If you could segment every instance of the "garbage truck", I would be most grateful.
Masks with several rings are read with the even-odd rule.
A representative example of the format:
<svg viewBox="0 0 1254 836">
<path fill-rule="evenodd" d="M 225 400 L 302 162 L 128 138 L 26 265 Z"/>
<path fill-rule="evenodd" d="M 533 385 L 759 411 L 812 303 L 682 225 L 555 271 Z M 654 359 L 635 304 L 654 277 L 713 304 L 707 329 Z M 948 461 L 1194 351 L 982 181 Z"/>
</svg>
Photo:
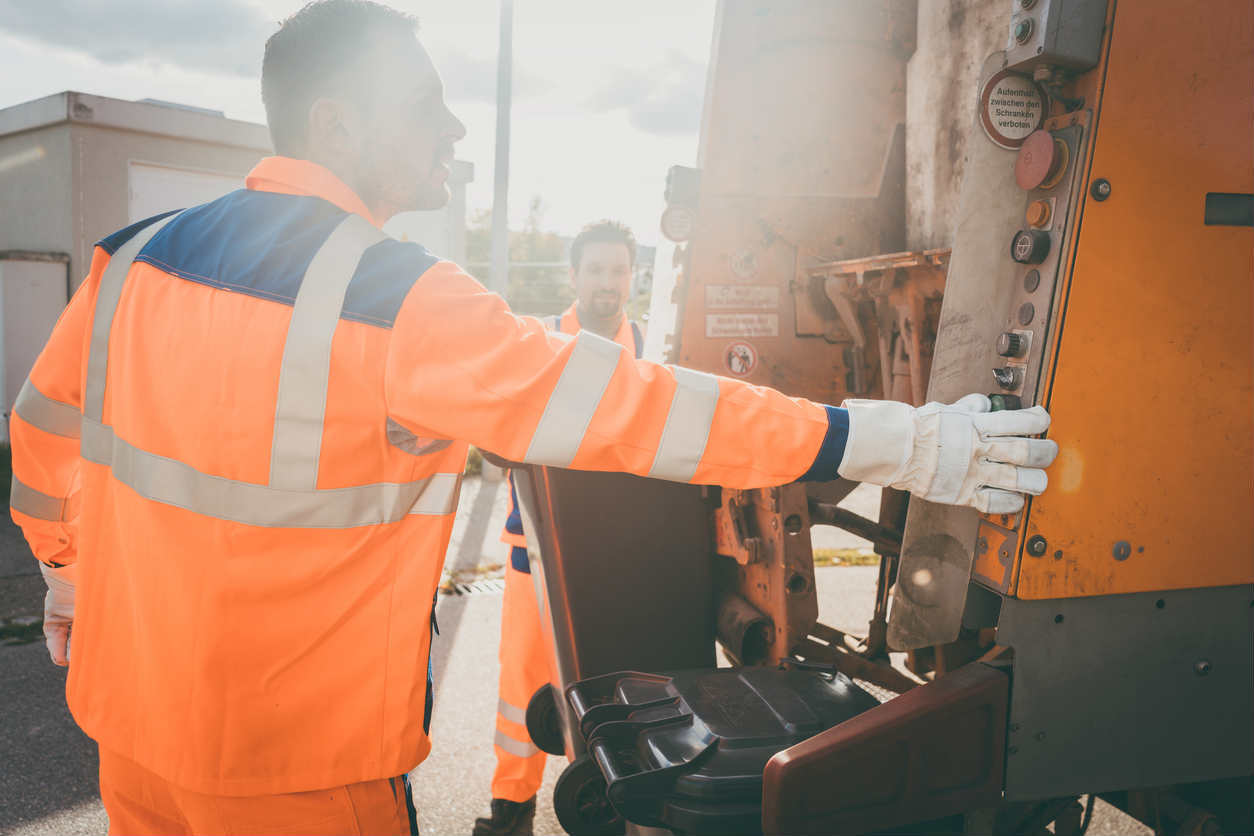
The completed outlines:
<svg viewBox="0 0 1254 836">
<path fill-rule="evenodd" d="M 950 402 L 970 392 L 988 393 L 994 409 L 1044 404 L 1061 451 L 1045 493 L 1011 516 L 931 504 L 885 488 L 876 517 L 841 505 L 856 485 L 843 481 L 737 491 L 551 468 L 519 470 L 519 488 L 537 597 L 555 662 L 554 681 L 533 697 L 527 725 L 538 746 L 570 759 L 553 796 L 558 819 L 570 834 L 1084 833 L 1098 796 L 1163 834 L 1254 833 L 1254 76 L 1254 6 L 1245 0 L 841 0 L 722 0 L 717 7 L 696 166 L 670 169 L 660 230 L 673 246 L 656 278 L 646 355 L 836 405 L 851 397 Z M 859 635 L 826 625 L 817 600 L 811 529 L 835 525 L 872 543 L 879 567 L 871 621 Z"/>
</svg>

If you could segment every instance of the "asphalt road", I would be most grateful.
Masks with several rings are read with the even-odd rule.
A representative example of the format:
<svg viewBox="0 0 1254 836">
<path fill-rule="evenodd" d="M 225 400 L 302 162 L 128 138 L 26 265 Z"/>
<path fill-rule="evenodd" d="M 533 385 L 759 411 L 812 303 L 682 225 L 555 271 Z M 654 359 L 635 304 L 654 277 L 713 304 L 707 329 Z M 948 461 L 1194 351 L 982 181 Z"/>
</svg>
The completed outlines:
<svg viewBox="0 0 1254 836">
<path fill-rule="evenodd" d="M 72 836 L 104 833 L 108 823 L 97 796 L 95 747 L 74 725 L 63 700 L 64 672 L 49 663 L 41 641 L 18 645 L 0 645 L 0 704 L 5 708 L 0 738 L 0 833 L 20 836 Z M 474 818 L 487 812 L 494 759 L 492 741 L 496 700 L 501 593 L 489 591 L 440 597 L 437 613 L 442 628 L 433 652 L 436 687 L 432 755 L 411 774 L 421 831 L 428 836 L 469 834 Z M 498 574 L 507 548 L 497 541 L 505 513 L 504 483 L 467 479 L 447 561 L 447 571 L 464 580 Z M 872 612 L 876 570 L 873 566 L 820 568 L 815 575 L 823 622 L 854 633 L 863 633 Z M 20 584 L 0 576 L 0 619 L 21 611 L 38 612 L 37 586 L 30 583 L 28 558 L 0 555 L 0 567 L 24 569 Z M 551 794 L 553 783 L 565 764 L 562 758 L 550 758 L 538 804 L 536 834 L 558 836 L 561 832 L 552 813 Z M 1149 835 L 1150 830 L 1100 801 L 1090 834 Z M 863 513 L 873 514 L 879 500 L 865 491 L 853 500 Z M 858 543 L 824 534 L 820 545 L 848 549 Z"/>
</svg>

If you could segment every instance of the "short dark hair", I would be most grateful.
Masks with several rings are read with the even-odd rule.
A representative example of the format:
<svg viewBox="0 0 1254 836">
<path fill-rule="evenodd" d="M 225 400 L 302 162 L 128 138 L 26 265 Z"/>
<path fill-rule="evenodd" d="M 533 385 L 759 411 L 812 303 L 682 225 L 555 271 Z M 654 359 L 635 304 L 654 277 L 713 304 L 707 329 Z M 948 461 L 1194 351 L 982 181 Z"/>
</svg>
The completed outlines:
<svg viewBox="0 0 1254 836">
<path fill-rule="evenodd" d="M 635 266 L 637 251 L 637 242 L 630 228 L 620 222 L 607 219 L 586 225 L 575 238 L 571 245 L 570 251 L 571 267 L 578 271 L 585 245 L 592 243 L 621 243 L 627 247 L 630 265 Z"/>
<path fill-rule="evenodd" d="M 282 22 L 279 29 L 266 42 L 262 71 L 262 96 L 272 141 L 278 154 L 292 155 L 303 150 L 307 139 L 308 115 L 313 102 L 322 96 L 350 94 L 361 87 L 352 85 L 352 70 L 359 68 L 379 39 L 416 32 L 417 20 L 411 15 L 368 0 L 314 0 Z"/>
</svg>

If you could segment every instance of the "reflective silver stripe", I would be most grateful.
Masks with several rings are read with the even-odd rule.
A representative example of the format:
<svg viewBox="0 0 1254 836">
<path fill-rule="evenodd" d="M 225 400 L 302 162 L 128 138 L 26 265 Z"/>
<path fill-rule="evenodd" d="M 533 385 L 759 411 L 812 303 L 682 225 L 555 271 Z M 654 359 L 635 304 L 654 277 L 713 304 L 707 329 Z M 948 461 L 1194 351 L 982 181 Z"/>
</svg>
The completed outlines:
<svg viewBox="0 0 1254 836">
<path fill-rule="evenodd" d="M 365 248 L 385 237 L 360 217 L 350 216 L 336 228 L 312 261 L 294 307 L 281 372 L 272 455 L 272 477 L 283 484 L 261 485 L 209 475 L 181 462 L 143 450 L 119 438 L 102 419 L 111 328 L 129 269 L 140 248 L 176 215 L 148 226 L 115 252 L 102 277 L 93 320 L 81 430 L 80 452 L 84 459 L 111 467 L 113 476 L 145 498 L 218 519 L 263 527 L 345 528 L 397 522 L 409 515 L 447 515 L 456 510 L 461 474 L 443 473 L 410 483 L 381 483 L 326 490 L 315 490 L 332 341 L 348 283 Z"/>
<path fill-rule="evenodd" d="M 161 229 L 181 213 L 176 213 L 147 226 L 136 234 L 114 252 L 101 278 L 95 305 L 91 335 L 82 414 L 98 421 L 103 420 L 103 409 L 108 362 L 109 342 L 112 324 L 130 266 L 142 247 Z"/>
<path fill-rule="evenodd" d="M 40 429 L 53 434 L 69 438 L 78 438 L 80 434 L 81 412 L 74 406 L 51 399 L 39 392 L 28 377 L 24 382 L 15 401 L 13 409 L 24 421 Z"/>
<path fill-rule="evenodd" d="M 34 518 L 56 522 L 64 520 L 65 499 L 48 495 L 26 485 L 13 476 L 11 484 L 10 501 L 11 508 Z"/>
<path fill-rule="evenodd" d="M 389 444 L 407 453 L 417 456 L 430 455 L 447 449 L 454 442 L 450 439 L 444 439 L 420 438 L 390 417 L 388 417 L 385 426 L 386 436 Z"/>
<path fill-rule="evenodd" d="M 589 424 L 616 369 L 623 347 L 613 341 L 586 331 L 580 331 L 565 367 L 549 399 L 524 458 L 527 463 L 566 467 L 574 459 Z"/>
<path fill-rule="evenodd" d="M 529 742 L 525 743 L 514 739 L 498 729 L 496 732 L 494 742 L 507 752 L 521 758 L 526 758 L 531 757 L 541 752 L 535 745 Z"/>
<path fill-rule="evenodd" d="M 502 698 L 498 698 L 498 713 L 507 720 L 514 723 L 525 727 L 526 723 L 526 711 L 513 705 Z"/>
<path fill-rule="evenodd" d="M 718 378 L 712 375 L 679 367 L 672 367 L 677 383 L 655 458 L 648 475 L 653 478 L 684 482 L 689 482 L 694 477 L 707 443 L 719 395 Z"/>
<path fill-rule="evenodd" d="M 359 215 L 349 214 L 331 233 L 314 256 L 305 273 L 295 300 L 289 324 L 280 371 L 270 468 L 269 486 L 289 490 L 311 490 L 316 487 L 318 464 L 323 428 L 333 338 L 338 324 L 346 289 L 365 250 L 387 237 Z"/>
<path fill-rule="evenodd" d="M 418 496 L 411 505 L 407 513 L 411 515 L 442 516 L 455 513 L 460 495 L 462 474 L 440 473 L 407 485 L 423 486 Z M 378 487 L 368 485 L 367 488 Z"/>
<path fill-rule="evenodd" d="M 454 512 L 460 487 L 461 474 L 441 473 L 410 483 L 379 483 L 335 489 L 292 491 L 205 474 L 181 462 L 144 451 L 115 436 L 110 427 L 84 418 L 81 452 L 84 459 L 111 467 L 113 476 L 149 500 L 180 507 L 205 516 L 261 527 L 346 528 L 395 522 L 409 515 L 446 515 Z"/>
</svg>

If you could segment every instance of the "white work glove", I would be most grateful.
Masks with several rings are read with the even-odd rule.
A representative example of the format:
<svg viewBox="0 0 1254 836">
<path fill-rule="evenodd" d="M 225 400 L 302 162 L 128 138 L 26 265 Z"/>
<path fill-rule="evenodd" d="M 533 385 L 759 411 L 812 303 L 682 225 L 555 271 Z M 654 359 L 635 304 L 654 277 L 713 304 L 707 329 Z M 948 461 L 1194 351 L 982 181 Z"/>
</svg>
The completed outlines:
<svg viewBox="0 0 1254 836">
<path fill-rule="evenodd" d="M 1028 409 L 991 412 L 990 398 L 981 394 L 970 394 L 952 405 L 930 403 L 918 408 L 894 401 L 846 400 L 841 406 L 849 411 L 850 426 L 844 456 L 837 472 L 844 478 L 905 490 L 929 502 L 970 506 L 989 514 L 1011 514 L 1023 508 L 1025 494 L 1040 495 L 1048 484 L 1044 470 L 1059 452 L 1055 441 L 1025 437 L 1045 432 L 1051 422 L 1048 413 L 1040 405 Z"/>
<path fill-rule="evenodd" d="M 73 567 L 52 568 L 41 562 L 40 567 L 48 589 L 45 599 L 43 629 L 49 654 L 53 662 L 60 666 L 67 666 L 69 662 L 69 647 L 72 624 L 74 616 L 75 596 L 74 571 Z"/>
</svg>

